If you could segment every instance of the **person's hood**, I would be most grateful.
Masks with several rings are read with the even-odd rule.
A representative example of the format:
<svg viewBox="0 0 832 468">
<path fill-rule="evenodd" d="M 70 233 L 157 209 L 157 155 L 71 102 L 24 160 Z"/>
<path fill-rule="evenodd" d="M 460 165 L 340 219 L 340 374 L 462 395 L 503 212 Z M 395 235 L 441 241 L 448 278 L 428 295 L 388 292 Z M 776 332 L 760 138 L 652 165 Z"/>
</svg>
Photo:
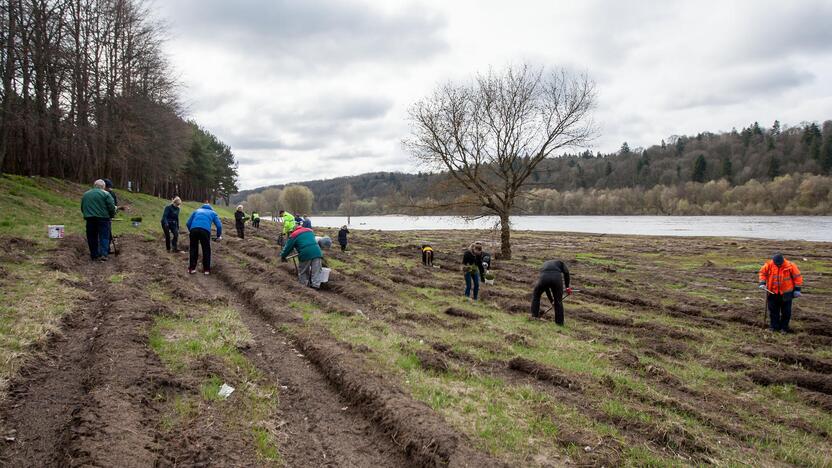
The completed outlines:
<svg viewBox="0 0 832 468">
<path fill-rule="evenodd" d="M 109 189 L 113 188 L 113 182 L 109 179 L 104 179 L 106 189 Z"/>
<path fill-rule="evenodd" d="M 213 209 L 210 204 L 204 204 L 199 208 L 203 209 L 207 209 L 213 211 Z"/>
<path fill-rule="evenodd" d="M 307 232 L 313 232 L 311 229 L 302 227 L 298 227 L 292 231 L 290 235 L 290 238 L 295 238 L 301 234 Z"/>
<path fill-rule="evenodd" d="M 772 258 L 773 263 L 778 267 L 782 266 L 785 260 L 783 255 L 781 254 L 783 253 L 775 253 Z"/>
</svg>

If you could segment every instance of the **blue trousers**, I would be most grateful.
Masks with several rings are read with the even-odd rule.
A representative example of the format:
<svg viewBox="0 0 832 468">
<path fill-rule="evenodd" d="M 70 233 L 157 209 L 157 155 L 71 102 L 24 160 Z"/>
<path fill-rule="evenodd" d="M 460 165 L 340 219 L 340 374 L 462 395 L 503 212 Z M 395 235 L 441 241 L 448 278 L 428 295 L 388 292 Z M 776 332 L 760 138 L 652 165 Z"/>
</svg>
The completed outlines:
<svg viewBox="0 0 832 468">
<path fill-rule="evenodd" d="M 467 297 L 471 297 L 472 282 L 473 284 L 473 299 L 477 300 L 478 296 L 479 286 L 479 274 L 477 273 L 466 272 L 465 277 L 466 287 L 464 295 Z"/>
<path fill-rule="evenodd" d="M 770 329 L 774 331 L 788 331 L 792 308 L 792 301 L 793 293 L 788 293 L 784 294 L 767 294 L 767 305 L 770 318 Z"/>
</svg>

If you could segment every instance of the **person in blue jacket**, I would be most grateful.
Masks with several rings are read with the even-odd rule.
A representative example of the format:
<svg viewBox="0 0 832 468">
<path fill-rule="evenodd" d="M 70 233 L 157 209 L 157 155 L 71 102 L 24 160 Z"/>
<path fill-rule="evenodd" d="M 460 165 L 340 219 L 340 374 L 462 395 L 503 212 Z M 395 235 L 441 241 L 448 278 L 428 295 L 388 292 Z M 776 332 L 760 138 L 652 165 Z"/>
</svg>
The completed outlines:
<svg viewBox="0 0 832 468">
<path fill-rule="evenodd" d="M 189 231 L 190 247 L 189 253 L 190 253 L 188 270 L 190 274 L 196 273 L 196 267 L 200 244 L 202 248 L 202 259 L 203 271 L 205 275 L 209 275 L 211 266 L 211 247 L 210 243 L 211 229 L 211 224 L 216 225 L 217 235 L 217 240 L 222 240 L 222 224 L 219 217 L 206 200 L 206 203 L 192 213 L 186 224 Z"/>
<path fill-rule="evenodd" d="M 181 200 L 179 196 L 173 198 L 171 203 L 165 207 L 161 221 L 161 224 L 165 238 L 166 248 L 167 252 L 178 252 L 179 222 L 179 217 L 181 202 Z"/>
<path fill-rule="evenodd" d="M 289 237 L 280 254 L 281 261 L 286 261 L 286 257 L 290 254 L 292 250 L 297 250 L 299 263 L 298 270 L 298 279 L 301 284 L 310 286 L 315 289 L 319 289 L 321 284 L 322 259 L 323 255 L 320 247 L 312 230 L 298 225 L 292 232 Z"/>
</svg>

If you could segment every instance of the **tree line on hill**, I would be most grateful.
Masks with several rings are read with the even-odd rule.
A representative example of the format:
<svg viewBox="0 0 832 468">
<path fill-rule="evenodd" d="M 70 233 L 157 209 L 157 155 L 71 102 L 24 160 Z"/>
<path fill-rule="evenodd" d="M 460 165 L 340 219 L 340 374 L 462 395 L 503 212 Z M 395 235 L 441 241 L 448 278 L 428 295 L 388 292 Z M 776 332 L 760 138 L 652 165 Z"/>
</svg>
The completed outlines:
<svg viewBox="0 0 832 468">
<path fill-rule="evenodd" d="M 673 136 L 648 148 L 631 148 L 625 142 L 617 152 L 606 154 L 586 152 L 546 159 L 533 172 L 515 210 L 516 214 L 658 214 L 687 215 L 708 214 L 832 214 L 832 120 L 821 124 L 809 123 L 788 127 L 776 122 L 767 129 L 755 122 L 744 129 L 721 133 L 704 132 L 693 136 Z M 431 201 L 463 200 L 467 195 L 449 182 L 443 173 L 408 174 L 382 172 L 300 183 L 315 192 L 314 212 L 346 215 L 345 190 L 348 185 L 353 194 L 349 201 L 352 215 L 403 213 L 425 213 L 417 208 Z M 451 214 L 477 214 L 462 208 L 446 208 L 440 212 Z M 265 188 L 240 193 L 236 196 L 239 201 Z"/>
<path fill-rule="evenodd" d="M 177 96 L 178 84 L 163 51 L 165 33 L 160 24 L 152 21 L 148 12 L 149 0 L 7 0 L 0 5 L 0 71 L 2 82 L 0 101 L 0 172 L 28 175 L 52 176 L 82 182 L 108 177 L 118 186 L 126 187 L 129 181 L 134 189 L 165 197 L 176 195 L 191 199 L 228 199 L 236 190 L 237 169 L 231 149 L 208 131 L 182 118 L 182 107 Z"/>
</svg>

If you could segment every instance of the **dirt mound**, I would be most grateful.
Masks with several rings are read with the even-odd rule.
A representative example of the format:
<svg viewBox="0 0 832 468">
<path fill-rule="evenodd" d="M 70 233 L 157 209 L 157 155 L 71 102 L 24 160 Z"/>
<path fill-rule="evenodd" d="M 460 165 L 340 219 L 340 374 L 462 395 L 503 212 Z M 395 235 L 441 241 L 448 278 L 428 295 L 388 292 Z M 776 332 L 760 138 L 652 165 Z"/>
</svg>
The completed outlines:
<svg viewBox="0 0 832 468">
<path fill-rule="evenodd" d="M 826 375 L 809 372 L 770 370 L 757 370 L 746 375 L 755 383 L 763 385 L 768 385 L 791 384 L 810 390 L 822 393 L 828 395 L 832 395 L 832 375 Z"/>
<path fill-rule="evenodd" d="M 662 355 L 679 358 L 691 352 L 691 348 L 683 342 L 670 339 L 662 339 L 650 337 L 642 339 L 639 342 L 640 346 L 648 349 Z"/>
<path fill-rule="evenodd" d="M 0 237 L 0 258 L 4 261 L 18 263 L 28 260 L 35 251 L 37 246 L 36 243 L 28 239 L 17 237 Z"/>
<path fill-rule="evenodd" d="M 810 371 L 827 374 L 832 373 L 832 362 L 818 359 L 811 356 L 801 354 L 793 353 L 787 350 L 771 348 L 754 348 L 750 346 L 746 346 L 741 349 L 743 353 L 753 357 L 763 357 L 786 364 L 794 365 L 798 365 Z"/>
<path fill-rule="evenodd" d="M 415 353 L 418 358 L 423 368 L 439 372 L 445 372 L 449 369 L 448 363 L 442 355 L 425 350 L 419 350 Z"/>
<path fill-rule="evenodd" d="M 88 252 L 88 248 L 85 240 L 79 236 L 75 235 L 70 235 L 63 239 L 59 246 L 48 251 L 45 265 L 51 269 L 63 272 L 70 272 L 89 262 Z"/>
<path fill-rule="evenodd" d="M 622 327 L 633 327 L 633 319 L 628 317 L 624 318 L 615 317 L 600 313 L 595 312 L 585 307 L 570 308 L 569 313 L 581 319 L 601 324 Z"/>
<path fill-rule="evenodd" d="M 443 312 L 446 314 L 451 316 L 463 318 L 473 320 L 477 320 L 483 318 L 480 315 L 472 312 L 457 308 L 453 307 L 449 307 Z"/>
<path fill-rule="evenodd" d="M 533 343 L 531 339 L 523 335 L 511 333 L 506 335 L 505 334 L 505 338 L 508 343 L 522 346 L 529 347 L 533 346 Z"/>
<path fill-rule="evenodd" d="M 563 375 L 559 370 L 522 357 L 515 357 L 508 362 L 508 367 L 513 370 L 527 374 L 539 380 L 551 383 L 558 386 L 573 390 L 581 390 L 579 383 Z"/>
</svg>

